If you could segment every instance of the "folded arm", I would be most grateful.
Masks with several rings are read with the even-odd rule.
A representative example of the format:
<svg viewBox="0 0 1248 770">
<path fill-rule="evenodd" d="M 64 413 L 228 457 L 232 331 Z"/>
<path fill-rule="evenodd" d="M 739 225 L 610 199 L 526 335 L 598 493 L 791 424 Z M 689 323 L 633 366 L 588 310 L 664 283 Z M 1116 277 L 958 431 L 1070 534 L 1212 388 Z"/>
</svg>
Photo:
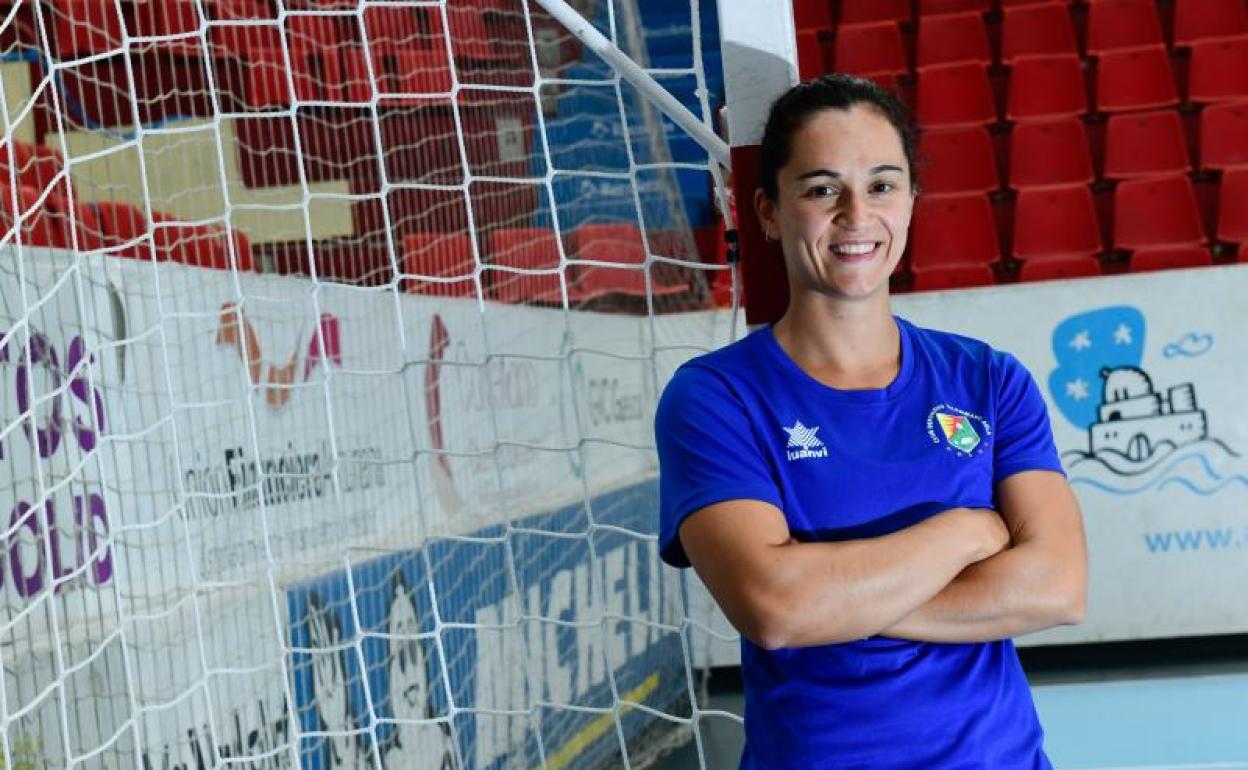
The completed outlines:
<svg viewBox="0 0 1248 770">
<path fill-rule="evenodd" d="M 686 518 L 678 533 L 687 556 L 727 617 L 742 634 L 764 648 L 798 647 L 847 641 L 877 634 L 901 621 L 932 600 L 969 565 L 999 552 L 1010 537 L 1000 517 L 990 511 L 961 508 L 948 510 L 912 526 L 881 537 L 841 542 L 799 543 L 792 539 L 783 512 L 769 504 L 753 500 L 732 500 L 705 507 Z"/>
<path fill-rule="evenodd" d="M 1064 476 L 1050 471 L 1028 471 L 1007 477 L 996 487 L 1001 515 L 1011 532 L 1011 545 L 994 556 L 966 567 L 951 583 L 901 621 L 883 631 L 886 636 L 934 642 L 972 642 L 1002 639 L 1057 625 L 1081 622 L 1086 606 L 1086 545 L 1079 506 Z"/>
</svg>

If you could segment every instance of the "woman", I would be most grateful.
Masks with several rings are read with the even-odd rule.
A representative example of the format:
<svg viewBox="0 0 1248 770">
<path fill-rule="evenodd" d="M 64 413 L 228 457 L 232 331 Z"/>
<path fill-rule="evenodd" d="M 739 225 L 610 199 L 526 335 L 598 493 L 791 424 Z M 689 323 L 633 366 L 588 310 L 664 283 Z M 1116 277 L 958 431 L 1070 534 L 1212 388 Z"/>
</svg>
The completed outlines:
<svg viewBox="0 0 1248 770">
<path fill-rule="evenodd" d="M 742 636 L 746 744 L 742 768 L 1050 768 L 1030 693 L 1009 636 L 1081 620 L 1087 587 L 1081 516 L 1057 457 L 1043 400 L 1029 374 L 1015 358 L 976 340 L 914 326 L 890 313 L 889 277 L 904 252 L 916 190 L 912 133 L 895 98 L 869 81 L 834 74 L 793 88 L 774 104 L 764 132 L 756 210 L 767 238 L 781 242 L 790 284 L 791 304 L 779 322 L 681 367 L 664 391 L 655 420 L 661 471 L 661 556 L 672 565 L 693 567 Z"/>
</svg>

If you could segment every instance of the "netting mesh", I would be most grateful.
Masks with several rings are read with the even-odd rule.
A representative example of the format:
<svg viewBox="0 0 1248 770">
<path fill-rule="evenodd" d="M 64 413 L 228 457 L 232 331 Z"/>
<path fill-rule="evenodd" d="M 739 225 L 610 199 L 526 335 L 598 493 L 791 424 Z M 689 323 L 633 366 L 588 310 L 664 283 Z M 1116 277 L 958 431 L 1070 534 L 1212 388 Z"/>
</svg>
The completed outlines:
<svg viewBox="0 0 1248 770">
<path fill-rule="evenodd" d="M 732 337 L 731 274 L 720 254 L 713 173 L 704 151 L 531 1 L 274 3 L 269 0 L 21 0 L 0 8 L 0 183 L 0 664 L 0 768 L 358 767 L 453 768 L 642 766 L 696 715 L 681 579 L 657 560 L 655 460 L 650 425 L 657 389 L 679 362 Z M 720 97 L 713 7 L 593 0 L 578 9 L 707 123 Z"/>
</svg>

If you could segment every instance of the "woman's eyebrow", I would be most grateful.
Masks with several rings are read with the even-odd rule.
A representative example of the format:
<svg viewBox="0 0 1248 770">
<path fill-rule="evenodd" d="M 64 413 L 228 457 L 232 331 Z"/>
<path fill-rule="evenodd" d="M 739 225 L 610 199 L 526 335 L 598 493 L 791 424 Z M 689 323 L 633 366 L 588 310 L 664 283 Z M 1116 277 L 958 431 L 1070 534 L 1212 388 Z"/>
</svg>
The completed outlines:
<svg viewBox="0 0 1248 770">
<path fill-rule="evenodd" d="M 800 181 L 815 177 L 826 176 L 834 179 L 838 179 L 842 178 L 842 173 L 820 168 L 802 174 L 797 177 L 795 181 Z M 904 169 L 898 166 L 890 164 L 883 164 L 872 167 L 867 172 L 872 175 L 887 172 L 891 172 L 904 173 Z"/>
</svg>

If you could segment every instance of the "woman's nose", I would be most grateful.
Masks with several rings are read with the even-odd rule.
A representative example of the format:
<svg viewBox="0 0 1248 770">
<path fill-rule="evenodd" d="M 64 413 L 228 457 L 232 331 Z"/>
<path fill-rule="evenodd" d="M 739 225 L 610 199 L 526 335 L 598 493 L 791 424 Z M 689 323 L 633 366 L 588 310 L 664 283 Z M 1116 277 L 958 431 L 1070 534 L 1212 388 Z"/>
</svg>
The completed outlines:
<svg viewBox="0 0 1248 770">
<path fill-rule="evenodd" d="M 841 195 L 839 210 L 836 218 L 839 225 L 850 229 L 855 229 L 865 223 L 865 207 L 861 197 L 851 193 L 846 193 Z"/>
</svg>

